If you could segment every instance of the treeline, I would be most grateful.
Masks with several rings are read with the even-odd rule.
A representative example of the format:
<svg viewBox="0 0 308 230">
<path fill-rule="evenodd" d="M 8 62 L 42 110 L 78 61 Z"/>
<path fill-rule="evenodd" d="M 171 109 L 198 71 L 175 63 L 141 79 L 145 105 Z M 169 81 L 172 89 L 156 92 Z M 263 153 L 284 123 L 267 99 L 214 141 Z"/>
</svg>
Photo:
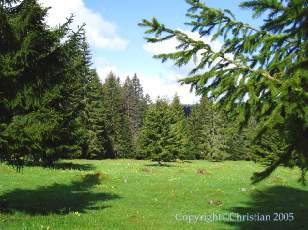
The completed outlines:
<svg viewBox="0 0 308 230">
<path fill-rule="evenodd" d="M 89 94 L 84 98 L 85 104 L 84 109 L 80 111 L 80 114 L 77 118 L 79 126 L 77 130 L 73 134 L 76 138 L 80 150 L 72 157 L 80 157 L 89 159 L 114 158 L 133 158 L 136 156 L 135 152 L 138 133 L 143 124 L 143 118 L 150 101 L 148 94 L 144 96 L 142 87 L 136 74 L 132 78 L 127 77 L 123 85 L 118 78 L 113 73 L 109 73 L 103 85 L 97 78 L 87 89 L 85 93 Z"/>
<path fill-rule="evenodd" d="M 92 159 L 117 158 L 151 159 L 160 163 L 169 161 L 201 159 L 217 161 L 228 160 L 248 160 L 261 161 L 265 163 L 272 163 L 278 156 L 284 152 L 287 145 L 279 135 L 278 131 L 268 131 L 255 141 L 258 127 L 256 121 L 252 118 L 245 127 L 241 127 L 239 122 L 233 119 L 224 111 L 206 97 L 202 98 L 199 103 L 192 105 L 182 105 L 178 96 L 176 94 L 171 102 L 166 99 L 158 98 L 152 103 L 148 94 L 144 95 L 142 86 L 136 73 L 132 78 L 128 77 L 122 84 L 112 71 L 102 84 L 97 77 L 88 82 L 83 100 L 85 105 L 76 118 L 78 127 L 72 134 L 75 138 L 77 151 L 67 157 Z"/>
<path fill-rule="evenodd" d="M 287 145 L 278 132 L 273 130 L 265 132 L 261 138 L 256 138 L 258 133 L 258 126 L 255 120 L 252 118 L 245 127 L 241 127 L 238 120 L 231 119 L 225 111 L 218 108 L 216 104 L 205 97 L 202 98 L 199 103 L 189 106 L 189 110 L 179 102 L 179 96 L 175 96 L 170 104 L 166 99 L 159 99 L 154 103 L 150 104 L 144 118 L 144 124 L 140 131 L 136 149 L 136 159 L 151 159 L 159 162 L 168 161 L 202 159 L 214 161 L 231 160 L 248 160 L 257 161 L 268 164 L 272 163 L 278 156 L 284 152 Z"/>
<path fill-rule="evenodd" d="M 256 128 L 253 119 L 246 128 L 240 127 L 237 121 L 231 121 L 225 112 L 216 108 L 215 104 L 205 97 L 197 104 L 183 108 L 177 95 L 171 102 L 159 98 L 152 104 L 148 95 L 144 95 L 139 79 L 136 75 L 129 77 L 123 83 L 111 72 L 102 85 L 91 63 L 91 56 L 83 27 L 74 32 L 69 28 L 73 19 L 69 18 L 66 23 L 55 28 L 50 28 L 44 21 L 48 10 L 41 7 L 35 0 L 13 1 L 0 1 L 0 148 L 1 160 L 21 167 L 26 162 L 37 164 L 50 165 L 60 158 L 83 158 L 87 159 L 120 158 L 152 159 L 159 162 L 190 159 L 205 159 L 212 160 L 239 159 L 252 160 L 268 158 L 273 160 L 286 147 L 277 132 L 270 133 L 257 143 L 253 142 Z"/>
</svg>

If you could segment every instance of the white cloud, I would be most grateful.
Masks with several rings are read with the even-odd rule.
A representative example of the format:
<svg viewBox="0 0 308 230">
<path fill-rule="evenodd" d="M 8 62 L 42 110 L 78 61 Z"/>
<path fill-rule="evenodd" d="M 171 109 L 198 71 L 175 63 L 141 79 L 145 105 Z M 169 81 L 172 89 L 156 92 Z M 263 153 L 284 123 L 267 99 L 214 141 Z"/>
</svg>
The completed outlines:
<svg viewBox="0 0 308 230">
<path fill-rule="evenodd" d="M 171 39 L 156 43 L 147 43 L 143 45 L 143 47 L 146 51 L 155 55 L 163 53 L 169 53 L 174 52 L 176 51 L 176 47 L 179 43 L 176 38 L 171 38 Z"/>
<path fill-rule="evenodd" d="M 107 21 L 98 13 L 86 7 L 83 0 L 38 0 L 42 5 L 46 7 L 50 7 L 52 8 L 48 11 L 47 24 L 51 26 L 56 26 L 65 22 L 67 17 L 68 17 L 72 14 L 75 15 L 74 21 L 71 27 L 76 28 L 81 25 L 86 24 L 87 37 L 91 46 L 97 48 L 107 48 L 117 50 L 122 50 L 126 49 L 128 42 L 117 34 L 117 29 L 115 24 L 111 22 Z"/>
<path fill-rule="evenodd" d="M 144 89 L 144 91 L 150 95 L 152 99 L 156 99 L 158 96 L 167 98 L 171 100 L 176 93 L 179 96 L 182 103 L 185 104 L 191 104 L 195 103 L 199 101 L 199 97 L 194 94 L 196 93 L 190 91 L 190 85 L 181 85 L 178 80 L 184 77 L 182 76 L 171 72 L 164 75 L 160 74 L 148 76 L 141 73 L 137 76 L 139 77 Z"/>
<path fill-rule="evenodd" d="M 199 97 L 194 94 L 196 93 L 190 91 L 190 85 L 182 85 L 177 81 L 184 77 L 178 74 L 170 72 L 163 75 L 159 74 L 148 76 L 140 72 L 137 76 L 139 77 L 144 89 L 144 91 L 150 95 L 152 99 L 156 99 L 158 96 L 167 98 L 171 100 L 176 93 L 179 96 L 182 103 L 185 104 L 191 104 L 195 103 L 199 101 Z"/>
<path fill-rule="evenodd" d="M 116 73 L 115 74 L 119 72 L 116 66 L 114 65 L 106 65 L 103 67 L 97 67 L 96 70 L 99 77 L 102 83 L 104 82 L 110 72 Z"/>
</svg>

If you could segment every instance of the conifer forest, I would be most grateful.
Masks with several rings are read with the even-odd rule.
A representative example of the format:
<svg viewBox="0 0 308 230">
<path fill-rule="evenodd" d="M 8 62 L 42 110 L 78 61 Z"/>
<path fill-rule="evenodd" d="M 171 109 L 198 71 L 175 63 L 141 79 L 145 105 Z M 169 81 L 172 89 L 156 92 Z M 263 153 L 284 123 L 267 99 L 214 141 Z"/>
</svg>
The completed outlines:
<svg viewBox="0 0 308 230">
<path fill-rule="evenodd" d="M 306 185 L 306 174 L 308 170 L 308 0 L 252 0 L 218 1 L 206 0 L 148 1 L 148 5 L 135 1 L 97 1 L 81 0 L 57 1 L 62 8 L 75 5 L 85 9 L 64 16 L 65 21 L 51 26 L 49 22 L 54 5 L 46 6 L 43 0 L 0 0 L 0 229 L 216 229 L 308 229 L 308 189 Z M 98 51 L 93 41 L 118 43 L 117 48 L 122 44 L 119 38 L 93 39 L 100 36 L 91 30 L 90 19 L 108 27 L 113 37 L 115 32 L 111 22 L 104 22 L 98 11 L 105 5 L 103 11 L 114 21 L 117 16 L 129 17 L 133 12 L 139 20 L 133 25 L 137 32 L 127 30 L 127 35 L 140 39 L 145 50 L 164 44 L 176 44 L 170 51 L 164 46 L 148 58 L 136 52 L 135 56 L 118 58 L 118 65 L 126 65 L 132 71 L 122 72 L 115 68 L 102 72 L 98 66 Z M 143 69 L 153 62 L 153 68 L 188 69 L 186 73 L 167 89 L 168 79 L 159 87 L 158 80 L 147 78 L 133 64 L 134 59 Z M 129 56 L 135 41 L 129 41 L 127 51 L 100 50 L 113 58 L 125 51 Z M 183 4 L 184 11 L 182 24 L 174 23 L 182 5 L 176 4 Z M 242 21 L 241 12 L 251 13 L 249 21 Z M 192 94 L 198 99 L 191 103 L 182 102 Z M 119 10 L 115 17 L 107 8 L 111 5 Z M 162 14 L 146 16 L 150 8 Z M 180 89 L 186 86 L 190 89 L 185 95 Z M 226 9 L 224 4 L 240 5 Z M 140 9 L 132 6 L 140 3 Z"/>
</svg>

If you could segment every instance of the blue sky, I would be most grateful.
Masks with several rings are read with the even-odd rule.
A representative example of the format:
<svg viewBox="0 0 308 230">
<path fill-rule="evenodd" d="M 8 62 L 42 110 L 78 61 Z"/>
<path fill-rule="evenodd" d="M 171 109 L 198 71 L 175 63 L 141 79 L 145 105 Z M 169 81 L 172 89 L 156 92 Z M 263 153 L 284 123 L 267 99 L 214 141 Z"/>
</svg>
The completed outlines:
<svg viewBox="0 0 308 230">
<path fill-rule="evenodd" d="M 133 0 L 126 1 L 114 0 L 106 0 L 100 1 L 86 0 L 85 3 L 90 8 L 101 13 L 105 19 L 109 20 L 117 25 L 119 35 L 127 39 L 129 43 L 126 52 L 117 52 L 105 50 L 92 50 L 93 54 L 97 54 L 101 55 L 103 51 L 105 58 L 112 63 L 116 64 L 122 71 L 135 71 L 140 70 L 148 72 L 151 72 L 161 68 L 161 64 L 159 60 L 153 60 L 152 55 L 143 49 L 144 39 L 143 29 L 136 25 L 144 18 L 149 19 L 155 17 L 165 24 L 174 28 L 190 28 L 183 26 L 187 19 L 185 14 L 189 5 L 183 0 Z M 239 9 L 238 5 L 242 1 L 236 0 L 209 0 L 205 2 L 210 6 L 229 9 L 240 19 L 253 24 L 255 20 L 251 20 L 251 11 Z"/>
<path fill-rule="evenodd" d="M 188 31 L 190 28 L 183 25 L 187 19 L 185 16 L 188 6 L 184 0 L 131 0 L 127 1 L 115 0 L 40 0 L 44 5 L 53 7 L 51 8 L 47 22 L 53 26 L 63 22 L 71 13 L 75 14 L 75 21 L 73 26 L 76 27 L 84 22 L 86 23 L 88 39 L 93 57 L 93 64 L 103 82 L 108 72 L 112 71 L 120 77 L 122 81 L 129 75 L 132 76 L 135 72 L 139 77 L 143 85 L 145 93 L 149 93 L 153 100 L 158 96 L 170 98 L 176 93 L 179 95 L 183 103 L 194 103 L 199 99 L 189 92 L 189 86 L 181 86 L 177 82 L 177 80 L 186 76 L 189 68 L 177 69 L 171 63 L 163 64 L 159 61 L 152 58 L 153 54 L 160 52 L 171 50 L 176 45 L 170 42 L 168 44 L 155 46 L 146 44 L 144 40 L 144 29 L 136 25 L 144 18 L 149 19 L 155 17 L 168 26 Z M 206 3 L 212 7 L 222 8 L 231 10 L 239 20 L 255 25 L 259 24 L 260 20 L 251 19 L 251 12 L 248 10 L 243 10 L 238 7 L 240 0 L 207 0 Z M 220 46 L 216 42 L 213 46 Z"/>
</svg>

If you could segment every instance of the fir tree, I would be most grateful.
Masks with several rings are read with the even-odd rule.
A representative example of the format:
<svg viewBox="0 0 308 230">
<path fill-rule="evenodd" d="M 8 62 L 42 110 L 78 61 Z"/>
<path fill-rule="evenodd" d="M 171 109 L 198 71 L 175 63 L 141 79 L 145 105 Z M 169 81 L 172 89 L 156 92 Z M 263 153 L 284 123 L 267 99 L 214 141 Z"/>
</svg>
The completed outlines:
<svg viewBox="0 0 308 230">
<path fill-rule="evenodd" d="M 79 56 L 80 38 L 80 31 L 70 33 L 69 26 L 72 21 L 71 17 L 64 25 L 51 29 L 46 25 L 44 20 L 47 14 L 47 9 L 43 9 L 35 0 L 25 0 L 23 1 L 2 1 L 0 7 L 0 16 L 1 20 L 0 27 L 0 79 L 1 83 L 0 90 L 0 133 L 0 150 L 2 159 L 16 165 L 21 165 L 24 161 L 28 160 L 50 164 L 57 159 L 77 150 L 78 148 L 71 133 L 74 126 L 72 122 L 76 116 L 76 108 L 70 96 L 78 83 L 74 67 Z M 18 3 L 12 6 L 7 2 Z"/>
<path fill-rule="evenodd" d="M 106 140 L 104 145 L 106 150 L 106 156 L 112 158 L 121 157 L 125 157 L 129 155 L 133 151 L 132 146 L 132 137 L 130 133 L 127 117 L 125 116 L 124 107 L 123 91 L 118 78 L 112 73 L 110 73 L 105 81 L 103 85 L 103 98 L 104 118 L 106 134 L 105 135 Z"/>
<path fill-rule="evenodd" d="M 288 143 L 287 142 L 284 138 L 284 136 L 281 131 L 282 130 L 268 130 L 264 133 L 262 133 L 262 136 L 254 141 L 252 142 L 253 146 L 254 160 L 263 163 L 270 165 L 271 165 L 278 160 L 280 156 L 284 154 L 284 153 L 288 147 Z M 292 166 L 292 161 L 288 161 L 289 165 Z"/>
<path fill-rule="evenodd" d="M 84 158 L 101 158 L 104 154 L 104 142 L 105 124 L 103 119 L 104 109 L 102 105 L 103 98 L 102 95 L 102 86 L 95 72 L 89 75 L 93 78 L 84 86 L 86 90 L 83 100 L 84 106 L 76 120 L 79 125 L 79 128 L 76 134 L 78 142 L 81 147 L 81 156 Z"/>
<path fill-rule="evenodd" d="M 221 112 L 215 108 L 213 103 L 209 101 L 206 97 L 203 97 L 200 102 L 200 104 L 195 105 L 192 110 L 191 114 L 189 118 L 190 133 L 192 142 L 194 147 L 194 151 L 196 155 L 197 159 L 219 160 L 223 160 L 228 157 L 226 152 L 227 148 L 228 132 L 225 121 Z"/>
<path fill-rule="evenodd" d="M 145 98 L 143 94 L 143 90 L 139 80 L 136 74 L 135 74 L 131 80 L 128 76 L 124 82 L 123 91 L 125 109 L 125 113 L 127 117 L 129 125 L 129 129 L 130 129 L 134 145 L 136 141 L 139 131 L 142 126 L 143 119 L 145 111 L 147 107 L 147 103 Z"/>
<path fill-rule="evenodd" d="M 255 153 L 254 139 L 257 134 L 257 125 L 255 119 L 252 117 L 243 128 L 236 119 L 234 120 L 228 119 L 227 129 L 229 137 L 227 140 L 227 147 L 228 145 L 227 152 L 228 152 L 230 156 L 229 158 L 233 160 L 256 160 Z"/>
<path fill-rule="evenodd" d="M 180 157 L 183 148 L 177 135 L 174 125 L 175 124 L 172 111 L 167 101 L 163 99 L 158 99 L 155 104 L 151 105 L 148 109 L 145 116 L 144 120 L 144 124 L 140 132 L 139 138 L 138 140 L 139 146 L 138 150 L 139 158 L 144 158 L 151 159 L 158 162 L 160 165 L 164 162 L 172 161 Z"/>
<path fill-rule="evenodd" d="M 191 20 L 188 25 L 192 26 L 192 31 L 198 31 L 201 37 L 210 35 L 212 40 L 222 39 L 223 43 L 219 51 L 214 51 L 211 46 L 200 39 L 196 40 L 190 37 L 182 31 L 170 29 L 156 20 L 155 17 L 152 21 L 144 20 L 140 25 L 149 28 L 146 32 L 155 34 L 155 36 L 147 38 L 147 42 L 158 42 L 172 38 L 176 38 L 180 43 L 177 47 L 178 51 L 174 53 L 155 55 L 164 61 L 170 59 L 174 60 L 176 65 L 181 66 L 196 58 L 200 52 L 202 57 L 196 62 L 196 67 L 191 70 L 189 77 L 182 81 L 193 85 L 198 93 L 215 99 L 219 101 L 218 105 L 223 106 L 225 110 L 236 116 L 242 124 L 246 123 L 253 114 L 259 125 L 258 132 L 261 133 L 268 129 L 275 129 L 280 130 L 288 144 L 288 148 L 264 172 L 255 174 L 253 178 L 254 182 L 260 181 L 270 174 L 280 165 L 292 160 L 293 156 L 297 156 L 297 165 L 302 169 L 303 175 L 308 169 L 308 111 L 307 106 L 308 64 L 308 32 L 307 28 L 308 20 L 306 14 L 308 6 L 306 0 L 257 0 L 243 1 L 240 6 L 245 9 L 252 9 L 254 18 L 262 15 L 265 19 L 262 25 L 258 28 L 236 20 L 235 16 L 228 9 L 224 10 L 212 8 L 198 0 L 186 0 L 190 6 L 187 15 Z"/>
<path fill-rule="evenodd" d="M 102 90 L 102 86 L 95 70 L 91 68 L 91 55 L 89 51 L 89 47 L 86 41 L 84 29 L 82 30 L 81 37 L 80 57 L 78 65 L 75 68 L 79 70 L 79 74 L 75 76 L 80 76 L 79 84 L 73 95 L 74 97 L 74 102 L 79 105 L 78 110 L 78 116 L 76 119 L 78 129 L 74 132 L 72 131 L 81 149 L 81 156 L 84 158 L 96 158 L 101 157 L 104 153 L 104 149 L 103 145 L 104 141 L 104 123 L 103 119 L 104 109 L 102 103 L 103 99 Z"/>
<path fill-rule="evenodd" d="M 191 112 L 188 118 L 187 117 L 188 127 L 188 134 L 192 147 L 192 152 L 195 159 L 204 159 L 204 153 L 202 145 L 203 141 L 202 129 L 203 119 L 200 115 L 200 113 L 199 104 L 193 104 L 191 108 Z"/>
<path fill-rule="evenodd" d="M 188 132 L 187 122 L 185 118 L 183 105 L 182 107 L 179 97 L 176 94 L 173 99 L 171 104 L 172 124 L 171 131 L 175 137 L 175 143 L 178 147 L 177 146 L 178 151 L 176 154 L 178 158 L 182 160 L 185 159 L 191 159 L 193 158 L 192 153 L 192 148 L 191 143 L 189 139 Z"/>
<path fill-rule="evenodd" d="M 137 99 L 136 108 L 136 112 L 135 119 L 136 121 L 134 125 L 134 136 L 136 137 L 140 128 L 142 127 L 143 123 L 143 119 L 147 106 L 148 101 L 146 97 L 144 95 L 142 86 L 139 79 L 135 73 L 132 79 L 132 82 L 134 90 L 135 98 Z"/>
</svg>

